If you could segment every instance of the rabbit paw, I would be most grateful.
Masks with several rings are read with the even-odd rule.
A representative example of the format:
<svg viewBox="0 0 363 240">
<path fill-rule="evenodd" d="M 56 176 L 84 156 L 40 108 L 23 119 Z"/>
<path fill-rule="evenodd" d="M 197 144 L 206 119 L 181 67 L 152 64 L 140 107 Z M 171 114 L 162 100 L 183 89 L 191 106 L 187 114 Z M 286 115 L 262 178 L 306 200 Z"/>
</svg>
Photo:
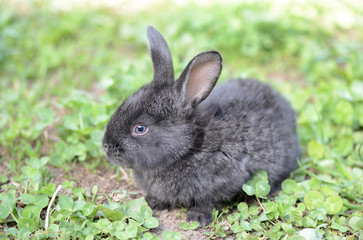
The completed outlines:
<svg viewBox="0 0 363 240">
<path fill-rule="evenodd" d="M 195 221 L 199 222 L 201 227 L 205 227 L 206 226 L 210 223 L 212 222 L 212 208 L 206 207 L 194 207 L 190 209 L 187 214 L 187 221 Z"/>
<path fill-rule="evenodd" d="M 170 207 L 170 205 L 162 202 L 155 198 L 150 196 L 146 196 L 145 199 L 147 202 L 150 208 L 154 210 L 160 210 L 169 209 Z"/>
</svg>

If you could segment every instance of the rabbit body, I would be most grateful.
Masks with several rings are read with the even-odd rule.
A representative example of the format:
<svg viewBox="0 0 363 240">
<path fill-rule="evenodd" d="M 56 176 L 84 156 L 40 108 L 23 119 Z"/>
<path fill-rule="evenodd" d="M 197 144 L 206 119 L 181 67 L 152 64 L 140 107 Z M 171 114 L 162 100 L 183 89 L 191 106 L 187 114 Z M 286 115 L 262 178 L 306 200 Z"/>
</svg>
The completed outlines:
<svg viewBox="0 0 363 240">
<path fill-rule="evenodd" d="M 121 105 L 110 119 L 106 127 L 103 139 L 104 150 L 111 161 L 132 168 L 137 185 L 146 191 L 146 200 L 153 209 L 161 209 L 173 207 L 178 205 L 189 208 L 187 219 L 198 221 L 204 226 L 211 221 L 213 207 L 219 207 L 224 201 L 228 201 L 242 192 L 242 185 L 249 180 L 254 172 L 261 169 L 266 170 L 272 191 L 277 190 L 282 182 L 296 166 L 300 151 L 295 124 L 295 113 L 288 102 L 276 91 L 269 86 L 254 80 L 231 80 L 214 87 L 221 70 L 221 56 L 215 51 L 204 52 L 195 57 L 188 65 L 177 81 L 175 81 L 171 63 L 171 57 L 165 41 L 155 29 L 149 27 L 148 32 L 154 68 L 154 81 L 144 86 L 131 96 Z"/>
</svg>

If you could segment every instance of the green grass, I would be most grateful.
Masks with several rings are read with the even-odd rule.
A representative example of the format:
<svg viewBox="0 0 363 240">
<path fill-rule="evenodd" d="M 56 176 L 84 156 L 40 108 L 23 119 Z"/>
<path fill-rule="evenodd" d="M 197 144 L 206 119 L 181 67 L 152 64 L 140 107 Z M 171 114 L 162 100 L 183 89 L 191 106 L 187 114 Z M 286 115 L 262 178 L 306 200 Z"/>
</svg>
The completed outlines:
<svg viewBox="0 0 363 240">
<path fill-rule="evenodd" d="M 49 5 L 41 1 L 32 1 L 32 6 L 25 12 L 0 2 L 0 168 L 7 170 L 0 178 L 0 238 L 33 239 L 71 238 L 88 239 L 129 239 L 159 239 L 150 230 L 159 225 L 143 198 L 120 203 L 99 194 L 96 186 L 91 190 L 74 186 L 70 180 L 61 184 L 66 191 L 58 193 L 51 206 L 50 201 L 58 186 L 53 183 L 55 177 L 50 169 L 57 167 L 67 171 L 75 167 L 75 163 L 82 163 L 92 169 L 108 166 L 100 145 L 104 126 L 116 107 L 129 95 L 152 78 L 152 69 L 146 37 L 146 27 L 150 24 L 160 30 L 168 41 L 173 54 L 176 73 L 180 72 L 193 56 L 204 50 L 215 49 L 222 53 L 224 61 L 222 81 L 233 77 L 253 77 L 272 84 L 290 101 L 298 113 L 298 131 L 303 152 L 298 169 L 283 183 L 281 192 L 276 197 L 266 197 L 269 189 L 264 173 L 260 173 L 243 187 L 244 191 L 256 199 L 255 203 L 236 203 L 220 212 L 214 212 L 214 222 L 204 231 L 209 238 L 268 239 L 353 239 L 363 239 L 363 15 L 361 2 L 335 1 L 341 7 L 330 8 L 322 3 L 291 3 L 281 6 L 264 1 L 245 3 L 177 6 L 168 3 L 133 14 L 123 12 L 117 13 L 105 8 L 76 9 L 66 12 L 50 10 Z M 178 232 L 166 231 L 162 233 L 163 239 L 181 239 L 186 230 L 197 228 L 195 223 L 187 224 L 182 223 Z M 45 216 L 50 205 L 49 226 L 45 229 Z M 348 15 L 338 15 L 337 8 Z"/>
</svg>

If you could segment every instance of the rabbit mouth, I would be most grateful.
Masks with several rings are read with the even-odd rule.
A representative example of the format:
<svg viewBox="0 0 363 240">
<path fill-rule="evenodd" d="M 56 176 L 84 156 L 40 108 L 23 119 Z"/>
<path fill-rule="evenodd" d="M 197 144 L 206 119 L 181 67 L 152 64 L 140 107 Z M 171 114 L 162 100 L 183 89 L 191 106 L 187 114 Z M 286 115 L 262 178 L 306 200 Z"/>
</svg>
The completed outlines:
<svg viewBox="0 0 363 240">
<path fill-rule="evenodd" d="M 118 153 L 106 153 L 106 155 L 109 161 L 114 164 L 124 166 L 122 167 L 132 168 L 133 165 L 131 161 L 125 158 L 121 153 L 117 152 Z"/>
</svg>

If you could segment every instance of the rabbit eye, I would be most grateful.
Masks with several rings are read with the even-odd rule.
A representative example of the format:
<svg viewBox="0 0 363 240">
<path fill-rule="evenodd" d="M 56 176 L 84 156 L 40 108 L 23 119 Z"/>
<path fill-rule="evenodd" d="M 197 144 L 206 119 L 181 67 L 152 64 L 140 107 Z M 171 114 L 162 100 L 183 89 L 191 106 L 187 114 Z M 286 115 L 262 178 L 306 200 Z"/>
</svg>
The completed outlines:
<svg viewBox="0 0 363 240">
<path fill-rule="evenodd" d="M 140 136 L 145 135 L 148 131 L 148 127 L 146 126 L 140 125 L 136 125 L 133 129 L 132 135 L 136 136 Z"/>
</svg>

